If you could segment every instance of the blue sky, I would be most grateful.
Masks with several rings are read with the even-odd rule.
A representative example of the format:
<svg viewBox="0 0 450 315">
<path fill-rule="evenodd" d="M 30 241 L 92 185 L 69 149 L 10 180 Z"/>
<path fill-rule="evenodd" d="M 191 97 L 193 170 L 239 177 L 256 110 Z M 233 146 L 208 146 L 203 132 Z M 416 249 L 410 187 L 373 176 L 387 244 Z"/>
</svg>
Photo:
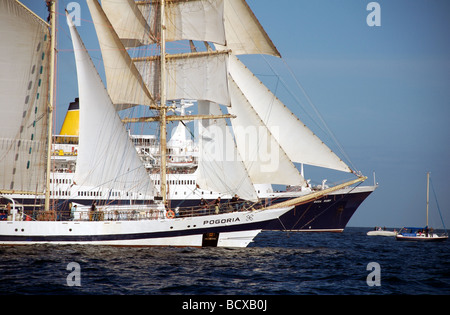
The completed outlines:
<svg viewBox="0 0 450 315">
<path fill-rule="evenodd" d="M 450 8 L 449 1 L 406 0 L 402 1 L 378 1 L 381 8 L 381 27 L 369 27 L 366 22 L 368 1 L 357 0 L 335 1 L 277 1 L 275 7 L 272 1 L 254 0 L 249 3 L 295 74 L 357 168 L 370 177 L 375 170 L 380 187 L 361 207 L 350 222 L 353 226 L 382 225 L 390 226 L 421 225 L 425 220 L 426 172 L 430 170 L 440 205 L 448 228 L 450 221 L 450 203 L 448 186 L 450 151 L 448 146 L 450 133 L 450 127 L 447 121 L 450 116 L 450 41 L 448 37 L 450 23 L 446 13 Z"/>
<path fill-rule="evenodd" d="M 450 128 L 448 122 L 450 115 L 450 41 L 448 35 L 450 28 L 450 2 L 446 0 L 377 0 L 381 8 L 381 27 L 369 27 L 366 22 L 368 0 L 247 0 L 250 6 L 282 55 L 283 61 L 270 57 L 255 59 L 263 64 L 268 62 L 283 79 L 285 87 L 269 67 L 248 59 L 248 65 L 270 87 L 278 87 L 277 94 L 295 114 L 316 132 L 333 148 L 333 143 L 327 135 L 323 136 L 306 114 L 311 108 L 288 71 L 293 73 L 344 149 L 353 164 L 369 178 L 368 183 L 372 183 L 372 172 L 376 171 L 376 179 L 380 186 L 361 206 L 350 222 L 351 226 L 377 226 L 400 227 L 404 225 L 425 225 L 426 172 L 430 171 L 446 226 L 450 228 L 450 190 L 447 182 L 450 177 Z M 64 17 L 60 14 L 59 31 L 59 52 L 57 106 L 57 129 L 61 125 L 68 103 L 77 96 L 76 75 L 70 38 Z M 81 34 L 101 74 L 101 56 L 85 1 L 79 0 L 82 16 Z M 47 17 L 42 0 L 22 0 L 39 15 Z M 307 167 L 306 175 L 326 177 L 331 182 L 339 175 Z M 433 199 L 431 225 L 441 226 Z M 62 0 L 59 10 L 62 14 L 63 6 L 73 1 Z M 299 97 L 295 100 L 288 92 Z"/>
</svg>

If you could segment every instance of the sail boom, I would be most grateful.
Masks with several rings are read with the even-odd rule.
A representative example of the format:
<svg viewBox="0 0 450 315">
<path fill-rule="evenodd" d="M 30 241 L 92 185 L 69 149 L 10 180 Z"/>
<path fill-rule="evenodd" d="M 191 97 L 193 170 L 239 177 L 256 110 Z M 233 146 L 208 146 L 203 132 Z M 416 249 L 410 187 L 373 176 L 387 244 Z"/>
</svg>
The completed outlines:
<svg viewBox="0 0 450 315">
<path fill-rule="evenodd" d="M 199 58 L 207 56 L 227 55 L 232 52 L 230 51 L 232 50 L 226 50 L 222 51 L 217 51 L 195 52 L 188 53 L 174 54 L 168 54 L 166 55 L 166 59 L 172 60 L 181 59 L 186 59 Z M 132 58 L 132 61 L 135 62 L 158 61 L 159 61 L 161 57 L 159 56 L 146 56 L 144 57 L 138 57 Z"/>
<path fill-rule="evenodd" d="M 313 193 L 300 197 L 288 200 L 274 205 L 265 209 L 273 209 L 281 207 L 287 207 L 300 205 L 309 202 L 316 200 L 330 194 L 331 193 L 339 190 L 365 181 L 368 177 L 362 176 L 357 179 L 340 184 L 330 188 L 326 189 Z"/>
<path fill-rule="evenodd" d="M 166 119 L 168 121 L 186 121 L 203 120 L 226 119 L 231 119 L 236 118 L 236 115 L 225 114 L 223 115 L 200 115 L 178 116 L 167 116 Z M 126 118 L 122 119 L 122 122 L 126 124 L 127 123 L 137 123 L 152 122 L 156 122 L 160 121 L 160 117 L 155 116 L 157 117 L 152 117 L 130 118 Z"/>
</svg>

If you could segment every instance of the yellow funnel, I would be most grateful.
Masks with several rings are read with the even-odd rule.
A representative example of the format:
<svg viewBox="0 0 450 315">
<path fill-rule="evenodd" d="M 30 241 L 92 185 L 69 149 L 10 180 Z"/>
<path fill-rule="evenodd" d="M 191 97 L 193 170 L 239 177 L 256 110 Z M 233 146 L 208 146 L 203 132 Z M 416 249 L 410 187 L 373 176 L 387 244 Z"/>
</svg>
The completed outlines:
<svg viewBox="0 0 450 315">
<path fill-rule="evenodd" d="M 70 103 L 67 113 L 60 132 L 60 135 L 71 136 L 79 136 L 79 98 L 76 98 L 74 102 Z"/>
</svg>

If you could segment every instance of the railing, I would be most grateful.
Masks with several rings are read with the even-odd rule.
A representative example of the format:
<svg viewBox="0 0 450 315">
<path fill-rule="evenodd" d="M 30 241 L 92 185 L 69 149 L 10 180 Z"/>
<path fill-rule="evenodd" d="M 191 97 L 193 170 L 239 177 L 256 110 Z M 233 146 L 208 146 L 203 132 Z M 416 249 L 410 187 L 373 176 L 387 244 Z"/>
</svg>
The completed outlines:
<svg viewBox="0 0 450 315">
<path fill-rule="evenodd" d="M 138 205 L 116 206 L 98 206 L 93 209 L 89 206 L 74 206 L 71 210 L 65 211 L 52 211 L 36 210 L 30 213 L 22 211 L 21 209 L 0 211 L 0 220 L 17 221 L 132 221 L 145 220 L 172 219 L 201 216 L 228 213 L 243 211 L 256 210 L 262 208 L 263 204 L 244 201 L 229 202 L 218 204 L 207 204 L 202 206 L 192 207 L 179 207 L 171 209 L 165 209 L 164 207 L 156 205 Z"/>
</svg>

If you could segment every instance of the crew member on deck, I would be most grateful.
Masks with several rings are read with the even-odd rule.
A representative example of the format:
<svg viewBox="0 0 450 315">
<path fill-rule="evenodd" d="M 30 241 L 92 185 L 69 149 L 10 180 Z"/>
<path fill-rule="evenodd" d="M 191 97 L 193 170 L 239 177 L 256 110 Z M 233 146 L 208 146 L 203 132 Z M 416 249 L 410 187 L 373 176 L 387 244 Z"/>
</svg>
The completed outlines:
<svg viewBox="0 0 450 315">
<path fill-rule="evenodd" d="M 201 198 L 200 203 L 201 210 L 201 214 L 206 214 L 207 211 L 206 210 L 208 206 L 207 202 L 203 199 L 205 198 Z"/>
<path fill-rule="evenodd" d="M 232 207 L 236 210 L 234 211 L 239 211 L 239 205 L 238 203 L 240 199 L 236 193 L 232 198 L 231 201 Z"/>
<path fill-rule="evenodd" d="M 94 200 L 91 206 L 90 217 L 90 221 L 96 221 L 98 220 L 96 210 L 97 210 L 96 203 Z"/>
<path fill-rule="evenodd" d="M 219 197 L 218 197 L 215 202 L 215 213 L 218 214 L 219 214 L 219 210 L 221 198 Z"/>
</svg>

